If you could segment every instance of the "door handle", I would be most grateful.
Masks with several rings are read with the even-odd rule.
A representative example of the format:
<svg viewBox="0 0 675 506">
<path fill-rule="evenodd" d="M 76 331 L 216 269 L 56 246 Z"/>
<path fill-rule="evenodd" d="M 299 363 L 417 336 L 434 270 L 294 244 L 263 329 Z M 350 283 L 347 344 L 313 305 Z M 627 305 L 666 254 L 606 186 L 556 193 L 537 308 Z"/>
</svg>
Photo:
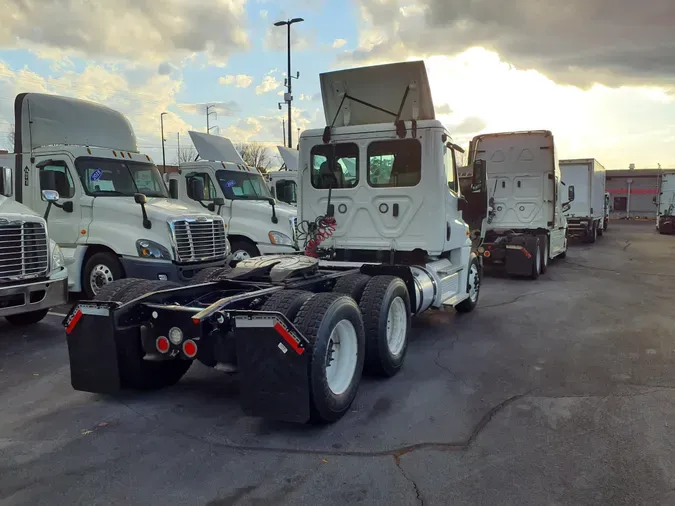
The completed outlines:
<svg viewBox="0 0 675 506">
<path fill-rule="evenodd" d="M 398 217 L 399 215 L 399 205 L 398 203 L 394 203 L 393 206 L 393 215 L 394 217 Z"/>
</svg>

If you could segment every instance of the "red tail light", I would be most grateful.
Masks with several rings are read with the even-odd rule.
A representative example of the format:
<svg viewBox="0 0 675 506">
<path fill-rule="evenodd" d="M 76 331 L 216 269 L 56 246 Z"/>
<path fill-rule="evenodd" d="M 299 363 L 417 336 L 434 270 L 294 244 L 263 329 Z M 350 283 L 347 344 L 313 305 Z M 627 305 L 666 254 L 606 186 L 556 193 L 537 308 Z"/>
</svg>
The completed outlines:
<svg viewBox="0 0 675 506">
<path fill-rule="evenodd" d="M 167 337 L 163 336 L 161 336 L 157 338 L 156 343 L 156 347 L 159 352 L 164 354 L 168 352 L 170 348 L 170 343 Z"/>
<path fill-rule="evenodd" d="M 189 358 L 194 358 L 196 355 L 198 350 L 197 346 L 195 342 L 191 340 L 188 340 L 183 343 L 183 351 L 185 355 Z"/>
</svg>

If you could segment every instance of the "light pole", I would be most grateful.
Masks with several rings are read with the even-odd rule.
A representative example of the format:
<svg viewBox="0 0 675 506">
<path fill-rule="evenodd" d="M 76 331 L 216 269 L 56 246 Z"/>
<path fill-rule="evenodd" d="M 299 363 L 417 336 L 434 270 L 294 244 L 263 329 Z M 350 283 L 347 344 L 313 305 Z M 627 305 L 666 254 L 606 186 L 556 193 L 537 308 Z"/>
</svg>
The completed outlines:
<svg viewBox="0 0 675 506">
<path fill-rule="evenodd" d="M 163 118 L 164 114 L 165 115 L 169 113 L 163 112 L 160 116 L 161 129 L 162 149 L 163 168 L 163 172 L 166 173 L 165 154 L 165 139 L 164 135 Z"/>
<path fill-rule="evenodd" d="M 274 26 L 287 26 L 287 52 L 288 64 L 286 84 L 288 91 L 284 98 L 288 106 L 288 147 L 292 149 L 292 130 L 291 126 L 292 122 L 291 114 L 292 90 L 292 79 L 295 78 L 299 78 L 299 71 L 295 77 L 291 76 L 291 39 L 290 30 L 292 24 L 304 21 L 304 18 L 294 18 L 286 21 L 279 21 L 274 23 Z M 282 107 L 280 103 L 278 107 Z"/>
</svg>

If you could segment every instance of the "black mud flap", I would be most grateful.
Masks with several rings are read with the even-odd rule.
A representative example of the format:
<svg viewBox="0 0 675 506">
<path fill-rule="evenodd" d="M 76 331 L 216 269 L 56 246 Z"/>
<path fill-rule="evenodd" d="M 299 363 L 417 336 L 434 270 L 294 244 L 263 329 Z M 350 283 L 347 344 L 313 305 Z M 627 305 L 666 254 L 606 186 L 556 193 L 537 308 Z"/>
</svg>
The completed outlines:
<svg viewBox="0 0 675 506">
<path fill-rule="evenodd" d="M 306 423 L 310 417 L 310 399 L 308 366 L 310 350 L 309 343 L 280 313 L 258 312 L 252 313 L 240 313 L 235 318 L 235 334 L 240 384 L 241 407 L 246 414 L 285 422 Z"/>
<path fill-rule="evenodd" d="M 71 384 L 75 390 L 97 393 L 113 394 L 120 390 L 120 382 L 115 335 L 114 314 L 115 303 L 100 303 L 92 302 L 75 305 L 63 321 L 66 331 L 69 354 L 71 377 Z"/>
<path fill-rule="evenodd" d="M 521 244 L 506 244 L 505 269 L 509 275 L 518 276 L 531 276 L 533 267 L 536 256 L 536 239 L 530 237 Z"/>
</svg>

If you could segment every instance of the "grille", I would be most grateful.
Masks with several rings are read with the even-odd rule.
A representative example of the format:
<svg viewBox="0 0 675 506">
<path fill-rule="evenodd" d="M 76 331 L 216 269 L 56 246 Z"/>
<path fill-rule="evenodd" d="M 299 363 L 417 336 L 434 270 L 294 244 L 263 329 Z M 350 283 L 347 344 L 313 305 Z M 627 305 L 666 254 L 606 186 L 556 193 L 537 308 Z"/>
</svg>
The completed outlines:
<svg viewBox="0 0 675 506">
<path fill-rule="evenodd" d="M 48 241 L 44 224 L 36 222 L 26 222 L 18 221 L 0 222 L 0 281 L 11 281 L 37 277 L 44 275 L 48 272 Z"/>
<path fill-rule="evenodd" d="M 176 247 L 177 261 L 182 262 L 193 262 L 224 258 L 226 254 L 227 247 L 226 234 L 223 220 L 219 218 L 208 218 L 199 220 L 193 219 L 178 220 L 172 223 L 172 231 Z"/>
</svg>

